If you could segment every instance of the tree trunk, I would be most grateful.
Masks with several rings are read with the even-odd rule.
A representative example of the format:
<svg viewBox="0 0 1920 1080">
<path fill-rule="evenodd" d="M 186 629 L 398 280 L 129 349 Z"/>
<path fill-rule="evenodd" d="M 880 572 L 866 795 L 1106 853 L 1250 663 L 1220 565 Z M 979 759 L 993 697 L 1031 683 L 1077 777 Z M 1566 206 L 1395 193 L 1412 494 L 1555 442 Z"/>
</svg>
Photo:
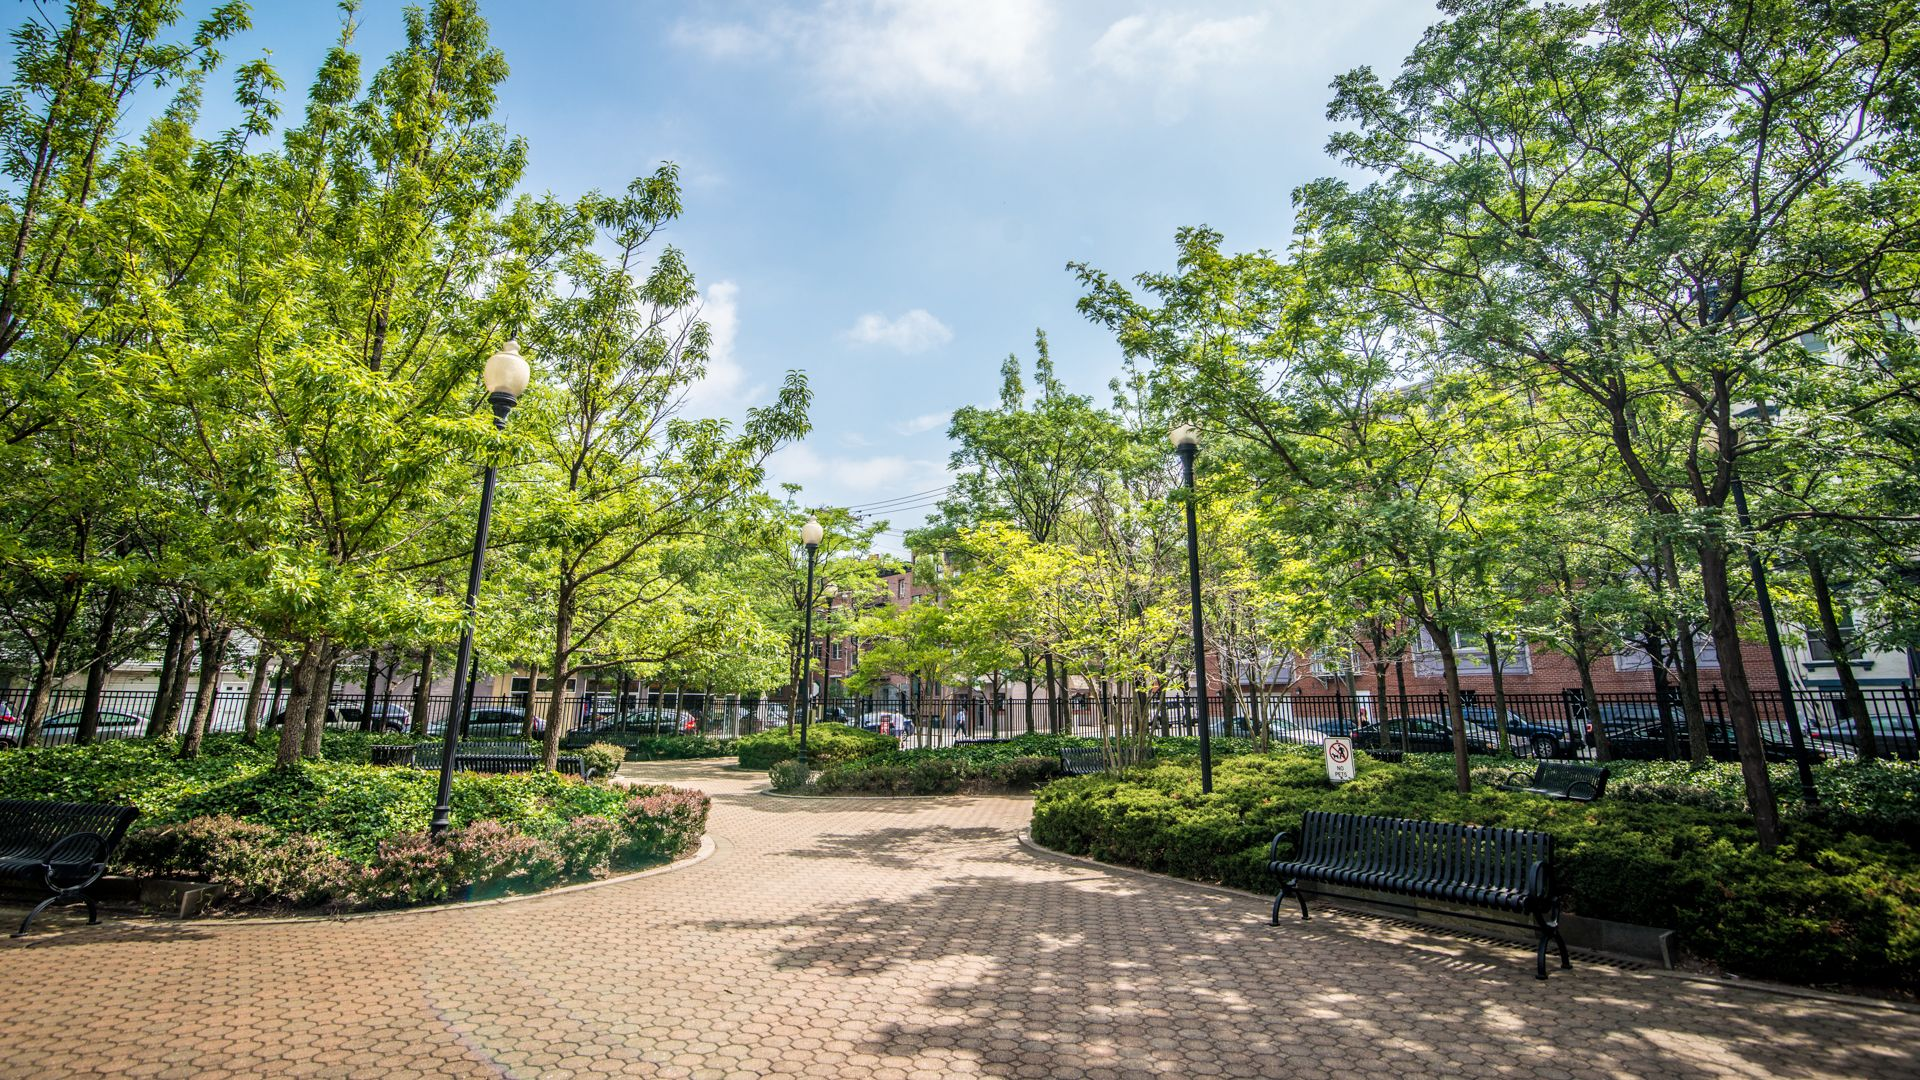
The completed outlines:
<svg viewBox="0 0 1920 1080">
<path fill-rule="evenodd" d="M 1829 584 L 1822 561 L 1817 554 L 1809 554 L 1806 558 L 1822 634 L 1835 667 L 1849 715 L 1853 718 L 1856 727 L 1859 757 L 1863 760 L 1872 760 L 1878 756 L 1876 738 L 1870 715 L 1839 626 Z M 1782 694 L 1791 693 L 1790 689 L 1783 687 Z"/>
<path fill-rule="evenodd" d="M 179 756 L 183 759 L 192 759 L 197 757 L 217 704 L 218 687 L 226 649 L 232 630 L 209 623 L 200 636 L 200 650 L 201 661 L 194 706 Z"/>
<path fill-rule="evenodd" d="M 302 755 L 309 759 L 319 759 L 323 752 L 323 737 L 330 706 L 332 688 L 340 655 L 339 646 L 323 642 L 321 663 L 315 675 L 305 711 L 302 745 Z"/>
<path fill-rule="evenodd" d="M 361 720 L 362 730 L 371 733 L 382 730 L 381 726 L 376 724 L 373 711 L 379 654 L 379 649 L 369 649 L 361 699 Z"/>
<path fill-rule="evenodd" d="M 1054 658 L 1050 651 L 1043 655 L 1047 693 L 1047 712 L 1050 732 L 1057 735 L 1061 733 L 1058 706 L 1058 691 L 1056 685 L 1056 671 Z"/>
<path fill-rule="evenodd" d="M 101 608 L 94 643 L 93 654 L 89 659 L 88 674 L 76 736 L 76 744 L 84 745 L 92 742 L 97 734 L 101 701 L 105 679 L 112 669 L 111 655 L 112 641 L 123 591 L 116 585 L 108 589 Z"/>
<path fill-rule="evenodd" d="M 180 653 L 185 639 L 185 616 L 177 614 L 169 623 L 167 638 L 163 648 L 162 664 L 156 679 L 155 697 L 151 708 L 145 733 L 148 738 L 157 737 L 165 732 L 165 704 L 168 690 L 181 659 Z"/>
<path fill-rule="evenodd" d="M 1512 754 L 1507 714 L 1502 665 L 1495 635 L 1490 632 L 1484 632 L 1483 637 L 1487 652 L 1492 679 L 1495 701 L 1494 708 L 1498 750 L 1502 754 Z"/>
<path fill-rule="evenodd" d="M 1778 845 L 1781 838 L 1776 799 L 1772 789 L 1752 691 L 1744 667 L 1735 612 L 1731 599 L 1725 542 L 1718 534 L 1705 537 L 1698 544 L 1706 605 L 1720 663 L 1723 683 L 1727 694 L 1728 716 L 1734 735 L 1750 808 L 1761 848 L 1771 853 Z"/>
<path fill-rule="evenodd" d="M 542 735 L 542 748 L 544 767 L 549 770 L 556 769 L 561 729 L 564 689 L 571 674 L 568 667 L 571 656 L 571 629 L 574 616 L 574 602 L 571 590 L 563 586 L 557 603 L 554 631 L 554 653 L 551 671 L 553 691 L 549 697 L 545 729 Z M 538 684 L 529 682 L 530 689 Z"/>
<path fill-rule="evenodd" d="M 259 723 L 267 680 L 267 674 L 273 658 L 272 651 L 262 644 L 258 647 L 242 717 L 243 732 L 250 743 L 259 733 Z"/>
<path fill-rule="evenodd" d="M 1711 759 L 1708 730 L 1700 696 L 1699 667 L 1695 640 L 1696 628 L 1684 614 L 1675 614 L 1675 638 L 1682 703 L 1688 732 L 1690 761 L 1694 767 L 1704 767 Z M 1660 548 L 1664 574 L 1669 586 L 1677 589 L 1679 581 L 1677 561 L 1670 542 L 1662 541 Z"/>
<path fill-rule="evenodd" d="M 1580 678 L 1583 705 L 1594 732 L 1596 760 L 1603 762 L 1612 760 L 1610 740 L 1605 730 L 1599 710 L 1592 674 L 1593 658 L 1586 647 L 1584 634 L 1577 629 L 1573 643 L 1574 658 Z"/>
<path fill-rule="evenodd" d="M 1671 695 L 1667 662 L 1672 654 L 1654 622 L 1649 620 L 1643 632 L 1645 651 L 1651 661 L 1651 671 L 1654 687 L 1655 707 L 1668 759 L 1678 760 L 1678 741 L 1669 706 Z"/>
<path fill-rule="evenodd" d="M 1403 647 L 1394 664 L 1398 703 L 1398 715 L 1400 722 L 1400 744 L 1403 754 L 1409 746 L 1408 722 L 1409 703 L 1406 685 L 1405 665 L 1409 651 Z M 1386 745 L 1384 723 L 1382 733 L 1382 746 Z"/>
<path fill-rule="evenodd" d="M 310 641 L 304 644 L 292 670 L 288 696 L 284 710 L 280 714 L 282 722 L 276 757 L 276 767 L 291 767 L 299 761 L 304 741 L 307 704 L 313 693 L 314 681 L 318 673 L 321 645 Z"/>
<path fill-rule="evenodd" d="M 1415 594 L 1420 619 L 1441 654 L 1446 692 L 1446 703 L 1453 740 L 1457 791 L 1462 794 L 1471 792 L 1471 772 L 1468 752 L 1465 720 L 1460 691 L 1458 666 L 1450 633 L 1443 629 L 1428 606 L 1424 595 Z"/>
<path fill-rule="evenodd" d="M 521 734 L 521 739 L 531 741 L 534 736 L 535 709 L 534 704 L 540 668 L 537 664 L 530 664 L 528 671 L 527 690 L 521 704 L 524 715 Z M 550 703 L 559 696 L 557 689 L 550 697 Z"/>
<path fill-rule="evenodd" d="M 431 697 L 432 672 L 434 656 L 432 646 L 422 648 L 420 656 L 420 667 L 413 700 L 413 713 L 410 723 L 411 733 L 422 738 L 428 734 Z"/>
<path fill-rule="evenodd" d="M 1036 734 L 1034 711 L 1035 696 L 1033 675 L 1034 671 L 1031 652 L 1022 652 L 1023 669 L 1026 676 L 1023 683 L 1025 704 L 1025 734 Z"/>
</svg>

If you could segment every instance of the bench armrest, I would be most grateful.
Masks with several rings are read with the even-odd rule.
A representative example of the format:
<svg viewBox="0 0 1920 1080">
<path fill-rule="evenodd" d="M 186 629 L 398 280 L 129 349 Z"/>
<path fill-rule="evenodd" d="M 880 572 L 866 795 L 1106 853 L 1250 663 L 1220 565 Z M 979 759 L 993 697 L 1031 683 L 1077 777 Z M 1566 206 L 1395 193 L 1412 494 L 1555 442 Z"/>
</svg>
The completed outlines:
<svg viewBox="0 0 1920 1080">
<path fill-rule="evenodd" d="M 1501 775 L 1496 782 L 1497 787 L 1510 790 L 1523 790 L 1531 786 L 1533 782 L 1533 774 L 1525 771 L 1510 771 Z"/>
<path fill-rule="evenodd" d="M 84 888 L 104 874 L 109 853 L 108 839 L 97 832 L 82 831 L 64 836 L 49 848 L 43 863 L 47 888 L 56 892 L 74 888 Z M 70 875 L 78 875 L 64 884 L 57 880 L 63 869 Z"/>
<path fill-rule="evenodd" d="M 84 830 L 64 836 L 49 849 L 44 861 L 50 865 L 57 863 L 104 863 L 108 854 L 106 837 L 98 833 Z"/>
<path fill-rule="evenodd" d="M 1535 861 L 1530 866 L 1527 877 L 1527 887 L 1529 896 L 1550 900 L 1554 899 L 1555 893 L 1549 864 L 1544 861 Z"/>
<path fill-rule="evenodd" d="M 1566 786 L 1565 793 L 1567 798 L 1590 801 L 1598 796 L 1598 789 L 1595 783 L 1588 780 L 1581 779 L 1573 781 Z M 1582 788 L 1585 792 L 1584 796 L 1580 793 Z"/>
<path fill-rule="evenodd" d="M 1286 831 L 1280 831 L 1274 838 L 1270 845 L 1268 860 L 1270 864 L 1278 861 L 1278 849 L 1281 843 L 1290 836 L 1290 832 Z"/>
</svg>

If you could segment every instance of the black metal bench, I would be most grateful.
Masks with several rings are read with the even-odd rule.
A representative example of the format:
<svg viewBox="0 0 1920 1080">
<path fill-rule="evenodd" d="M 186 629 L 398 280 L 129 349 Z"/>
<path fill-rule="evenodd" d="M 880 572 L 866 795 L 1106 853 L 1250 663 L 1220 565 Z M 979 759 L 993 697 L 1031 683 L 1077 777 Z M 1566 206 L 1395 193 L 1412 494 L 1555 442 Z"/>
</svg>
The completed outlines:
<svg viewBox="0 0 1920 1080">
<path fill-rule="evenodd" d="M 1153 759 L 1151 751 L 1140 757 L 1127 748 L 1120 748 L 1115 757 L 1111 758 L 1103 747 L 1064 747 L 1059 750 L 1062 772 L 1068 775 L 1091 775 L 1107 772 L 1111 768 L 1122 768 L 1151 763 Z"/>
<path fill-rule="evenodd" d="M 1559 929 L 1560 893 L 1555 884 L 1552 836 L 1544 832 L 1313 811 L 1305 813 L 1293 860 L 1280 860 L 1279 849 L 1288 832 L 1277 834 L 1269 849 L 1269 869 L 1283 880 L 1271 912 L 1271 925 L 1278 925 L 1279 908 L 1289 893 L 1298 899 L 1304 920 L 1309 917 L 1300 882 L 1306 880 L 1346 888 L 1382 892 L 1529 917 L 1537 936 L 1537 977 L 1545 980 L 1547 944 L 1556 944 L 1562 970 L 1572 966 Z M 1418 910 L 1417 906 L 1369 897 L 1353 897 L 1363 903 Z M 1445 913 L 1487 922 L 1508 923 L 1512 921 L 1450 911 Z"/>
<path fill-rule="evenodd" d="M 1510 773 L 1498 786 L 1505 790 L 1536 794 L 1558 799 L 1577 801 L 1592 801 L 1603 796 L 1610 770 L 1604 767 L 1564 762 L 1540 762 L 1531 774 L 1523 771 Z"/>
<path fill-rule="evenodd" d="M 530 751 L 526 744 L 517 742 L 464 742 L 456 745 L 454 770 L 490 773 L 518 773 L 535 771 L 543 765 L 543 757 Z M 421 743 L 414 747 L 413 764 L 418 768 L 439 769 L 445 748 L 439 743 Z M 556 772 L 592 779 L 593 773 L 580 755 L 559 755 L 556 759 Z"/>
<path fill-rule="evenodd" d="M 110 856 L 139 812 L 133 807 L 105 804 L 20 800 L 0 800 L 0 878 L 28 882 L 38 881 L 53 894 L 30 910 L 14 937 L 24 936 L 34 918 L 52 904 L 83 901 L 88 909 L 90 925 L 98 922 L 97 903 L 87 890 L 104 874 Z"/>
</svg>

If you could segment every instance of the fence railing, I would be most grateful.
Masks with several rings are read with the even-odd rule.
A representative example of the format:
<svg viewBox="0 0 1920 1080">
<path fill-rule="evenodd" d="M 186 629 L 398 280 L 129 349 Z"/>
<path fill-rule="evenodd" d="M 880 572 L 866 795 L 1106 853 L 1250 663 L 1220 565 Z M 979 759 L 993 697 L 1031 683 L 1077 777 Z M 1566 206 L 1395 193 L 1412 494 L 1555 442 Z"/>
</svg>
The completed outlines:
<svg viewBox="0 0 1920 1080">
<path fill-rule="evenodd" d="M 1597 725 L 1578 689 L 1559 692 L 1507 694 L 1505 723 L 1495 716 L 1494 694 L 1483 692 L 1463 694 L 1470 750 L 1497 751 L 1504 731 L 1507 750 L 1525 756 L 1596 757 L 1602 732 L 1614 757 L 1687 760 L 1693 735 L 1677 689 L 1662 704 L 1651 691 L 1596 694 Z M 1351 736 L 1364 748 L 1445 752 L 1453 747 L 1444 694 L 1438 694 L 1241 694 L 1207 699 L 1209 732 L 1315 746 L 1336 735 Z M 810 705 L 811 720 L 843 722 L 898 735 L 909 745 L 944 745 L 958 738 L 1001 738 L 1029 731 L 1027 702 L 1021 697 L 884 695 L 827 697 Z M 564 732 L 612 719 L 638 715 L 657 728 L 726 738 L 789 725 L 795 718 L 780 700 L 668 693 L 563 695 L 559 718 Z M 1145 727 L 1155 735 L 1198 735 L 1199 711 L 1192 697 L 1139 699 L 1076 695 L 1049 708 L 1045 698 L 1033 702 L 1031 730 L 1086 735 Z M 1754 692 L 1767 756 L 1790 761 L 1793 747 L 1783 705 L 1790 695 L 1811 757 L 1848 757 L 1856 751 L 1858 727 L 1840 695 L 1822 691 Z M 343 728 L 441 733 L 457 702 L 451 694 L 427 697 L 423 723 L 412 694 L 376 694 L 370 717 L 361 716 L 362 696 L 350 692 L 332 697 L 329 724 Z M 552 694 L 475 695 L 468 734 L 482 738 L 545 733 Z M 1890 756 L 1915 757 L 1920 695 L 1905 687 L 1862 690 L 1879 751 Z M 157 707 L 155 691 L 106 691 L 101 694 L 100 739 L 144 736 Z M 1709 755 L 1729 761 L 1735 756 L 1725 692 L 1717 686 L 1701 691 L 1700 708 Z M 43 745 L 73 742 L 84 693 L 65 689 L 53 692 L 42 731 Z M 227 690 L 214 695 L 209 731 L 234 733 L 242 729 L 248 694 Z M 256 720 L 264 730 L 277 726 L 286 702 L 283 690 L 264 694 Z M 25 690 L 0 686 L 0 700 L 21 711 Z M 19 723 L 0 722 L 0 746 L 18 742 Z M 193 712 L 195 694 L 187 692 L 175 730 L 182 731 Z"/>
</svg>

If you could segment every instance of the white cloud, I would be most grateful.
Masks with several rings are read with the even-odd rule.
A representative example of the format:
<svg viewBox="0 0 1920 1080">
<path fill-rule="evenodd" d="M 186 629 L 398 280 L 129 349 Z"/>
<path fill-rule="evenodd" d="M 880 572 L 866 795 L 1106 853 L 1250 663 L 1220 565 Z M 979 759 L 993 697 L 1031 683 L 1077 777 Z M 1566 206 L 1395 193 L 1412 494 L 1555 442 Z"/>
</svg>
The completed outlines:
<svg viewBox="0 0 1920 1080">
<path fill-rule="evenodd" d="M 766 390 L 763 384 L 749 384 L 749 374 L 734 357 L 734 348 L 738 325 L 738 285 L 731 281 L 720 281 L 706 287 L 697 316 L 708 324 L 710 338 L 705 375 L 688 389 L 685 404 L 688 414 L 697 417 L 734 416 Z"/>
<path fill-rule="evenodd" d="M 890 319 L 878 313 L 862 314 L 850 329 L 844 332 L 844 337 L 855 344 L 890 348 L 905 353 L 916 353 L 950 342 L 954 336 L 951 329 L 926 310 L 917 308 Z"/>
<path fill-rule="evenodd" d="M 1047 40 L 1055 19 L 1049 0 L 824 0 L 810 11 L 781 7 L 769 9 L 755 22 L 700 23 L 683 20 L 672 30 L 675 42 L 721 60 L 760 59 L 784 55 L 803 65 L 822 95 L 865 107 L 893 105 L 909 100 L 936 99 L 959 105 L 986 95 L 1025 95 L 1048 82 Z"/>
<path fill-rule="evenodd" d="M 1092 65 L 1129 81 L 1188 84 L 1223 67 L 1251 61 L 1261 54 L 1269 19 L 1265 13 L 1225 18 L 1207 18 L 1189 14 L 1132 14 L 1111 24 L 1090 48 Z"/>
<path fill-rule="evenodd" d="M 868 456 L 824 454 L 805 442 L 782 448 L 767 461 L 768 489 L 788 482 L 801 487 L 799 502 L 806 506 L 845 506 L 877 502 L 945 487 L 951 480 L 945 461 L 890 453 Z M 887 520 L 890 533 L 879 538 L 883 547 L 889 546 L 901 531 L 921 525 L 932 507 L 907 503 L 913 508 L 873 513 L 872 520 Z"/>
<path fill-rule="evenodd" d="M 943 428 L 949 423 L 952 414 L 948 412 L 936 412 L 923 415 L 889 425 L 896 434 L 907 436 Z"/>
</svg>

